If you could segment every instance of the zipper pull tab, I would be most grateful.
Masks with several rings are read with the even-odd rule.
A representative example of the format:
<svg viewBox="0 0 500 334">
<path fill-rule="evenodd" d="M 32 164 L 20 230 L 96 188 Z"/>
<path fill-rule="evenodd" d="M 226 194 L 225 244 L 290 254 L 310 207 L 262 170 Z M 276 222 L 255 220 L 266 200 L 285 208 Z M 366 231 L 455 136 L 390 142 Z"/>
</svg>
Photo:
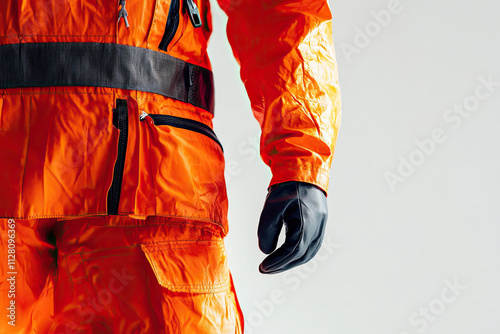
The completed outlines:
<svg viewBox="0 0 500 334">
<path fill-rule="evenodd" d="M 128 13 L 126 9 L 126 0 L 120 0 L 119 5 L 121 5 L 121 9 L 119 11 L 118 19 L 118 23 L 119 23 L 121 18 L 123 17 L 126 27 L 127 28 L 129 28 L 129 22 L 127 17 L 128 15 Z"/>
<path fill-rule="evenodd" d="M 201 27 L 202 25 L 200 14 L 197 6 L 194 0 L 186 0 L 187 9 L 189 14 L 190 19 L 192 23 L 195 28 Z"/>
<path fill-rule="evenodd" d="M 142 121 L 148 116 L 149 116 L 145 111 L 141 111 L 143 112 L 140 114 L 140 121 Z"/>
</svg>

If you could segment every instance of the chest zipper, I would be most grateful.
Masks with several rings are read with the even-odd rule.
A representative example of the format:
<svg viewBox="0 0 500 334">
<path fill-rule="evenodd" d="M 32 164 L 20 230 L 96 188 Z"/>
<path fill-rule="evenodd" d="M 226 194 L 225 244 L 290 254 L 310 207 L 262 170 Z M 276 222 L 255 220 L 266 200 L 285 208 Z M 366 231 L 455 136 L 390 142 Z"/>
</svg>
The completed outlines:
<svg viewBox="0 0 500 334">
<path fill-rule="evenodd" d="M 208 126 L 200 122 L 189 119 L 168 115 L 156 114 L 149 114 L 143 111 L 140 116 L 140 120 L 143 121 L 146 117 L 150 117 L 153 121 L 154 125 L 165 125 L 184 129 L 196 132 L 204 135 L 208 137 L 217 143 L 220 147 L 223 153 L 223 148 L 221 144 L 213 130 Z"/>
<path fill-rule="evenodd" d="M 194 0 L 184 0 L 186 1 L 186 5 L 191 22 L 195 28 L 198 28 L 202 26 L 202 23 L 199 11 L 197 6 Z"/>
<path fill-rule="evenodd" d="M 189 16 L 191 22 L 196 29 L 202 26 L 201 17 L 197 6 L 194 0 L 171 0 L 167 21 L 163 37 L 159 45 L 159 50 L 167 51 L 168 46 L 174 37 L 177 31 L 179 25 L 180 17 L 180 1 L 185 1 L 185 6 L 187 9 Z"/>
</svg>

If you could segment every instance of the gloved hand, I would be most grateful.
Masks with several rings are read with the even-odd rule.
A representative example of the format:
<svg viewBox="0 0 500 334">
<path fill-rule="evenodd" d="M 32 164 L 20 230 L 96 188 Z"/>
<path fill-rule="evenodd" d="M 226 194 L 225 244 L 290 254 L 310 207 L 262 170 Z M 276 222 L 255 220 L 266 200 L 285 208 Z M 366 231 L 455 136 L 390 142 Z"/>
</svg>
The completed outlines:
<svg viewBox="0 0 500 334">
<path fill-rule="evenodd" d="M 272 254 L 265 258 L 258 268 L 261 273 L 268 274 L 283 272 L 307 262 L 315 256 L 322 243 L 327 220 L 327 202 L 325 192 L 315 185 L 303 182 L 290 181 L 270 186 L 260 219 L 258 228 L 259 248 L 266 254 Z M 283 225 L 285 225 L 286 237 L 282 246 L 276 249 L 279 235 Z"/>
</svg>

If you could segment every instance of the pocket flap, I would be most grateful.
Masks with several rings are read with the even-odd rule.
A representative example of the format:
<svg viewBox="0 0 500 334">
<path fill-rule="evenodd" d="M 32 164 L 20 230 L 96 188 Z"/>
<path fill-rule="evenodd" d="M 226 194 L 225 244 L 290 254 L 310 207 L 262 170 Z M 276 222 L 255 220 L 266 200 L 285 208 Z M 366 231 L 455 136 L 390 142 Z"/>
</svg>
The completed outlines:
<svg viewBox="0 0 500 334">
<path fill-rule="evenodd" d="M 208 241 L 196 240 L 191 241 L 173 241 L 148 244 L 141 244 L 141 248 L 145 254 L 158 281 L 161 286 L 175 292 L 207 293 L 211 293 L 223 291 L 229 289 L 229 273 L 223 240 L 212 240 Z"/>
</svg>

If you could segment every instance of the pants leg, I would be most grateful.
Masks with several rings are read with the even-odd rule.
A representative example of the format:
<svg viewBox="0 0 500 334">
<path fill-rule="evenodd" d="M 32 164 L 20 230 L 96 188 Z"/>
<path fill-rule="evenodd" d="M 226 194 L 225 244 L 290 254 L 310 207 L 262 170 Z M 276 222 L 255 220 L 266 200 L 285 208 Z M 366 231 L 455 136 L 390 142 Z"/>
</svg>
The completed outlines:
<svg viewBox="0 0 500 334">
<path fill-rule="evenodd" d="M 176 333 L 238 334 L 243 332 L 243 320 L 228 268 L 223 240 L 219 230 L 207 224 L 191 221 L 152 217 L 146 220 L 138 220 L 127 217 L 110 216 L 77 219 L 59 222 L 55 229 L 58 253 L 58 273 L 54 288 L 54 318 L 49 332 L 58 334 L 71 333 L 156 333 Z"/>
<path fill-rule="evenodd" d="M 1 270 L 2 311 L 6 313 L 0 324 L 0 333 L 99 333 L 190 333 L 243 334 L 243 318 L 227 263 L 223 240 L 220 231 L 209 224 L 191 221 L 152 217 L 146 220 L 138 220 L 126 217 L 108 216 L 58 221 L 54 219 L 15 220 L 15 296 L 10 299 L 9 294 L 12 290 L 8 257 L 10 232 L 8 220 L 2 220 L 0 249 L 3 259 Z M 8 324 L 8 307 L 11 299 L 15 300 L 15 327 Z"/>
<path fill-rule="evenodd" d="M 52 232 L 56 219 L 17 220 L 0 219 L 0 252 L 1 256 L 0 273 L 1 312 L 0 333 L 34 333 L 37 327 L 37 333 L 43 333 L 47 331 L 53 314 L 53 285 L 56 272 L 56 262 L 57 252 L 55 244 L 55 238 Z"/>
</svg>

